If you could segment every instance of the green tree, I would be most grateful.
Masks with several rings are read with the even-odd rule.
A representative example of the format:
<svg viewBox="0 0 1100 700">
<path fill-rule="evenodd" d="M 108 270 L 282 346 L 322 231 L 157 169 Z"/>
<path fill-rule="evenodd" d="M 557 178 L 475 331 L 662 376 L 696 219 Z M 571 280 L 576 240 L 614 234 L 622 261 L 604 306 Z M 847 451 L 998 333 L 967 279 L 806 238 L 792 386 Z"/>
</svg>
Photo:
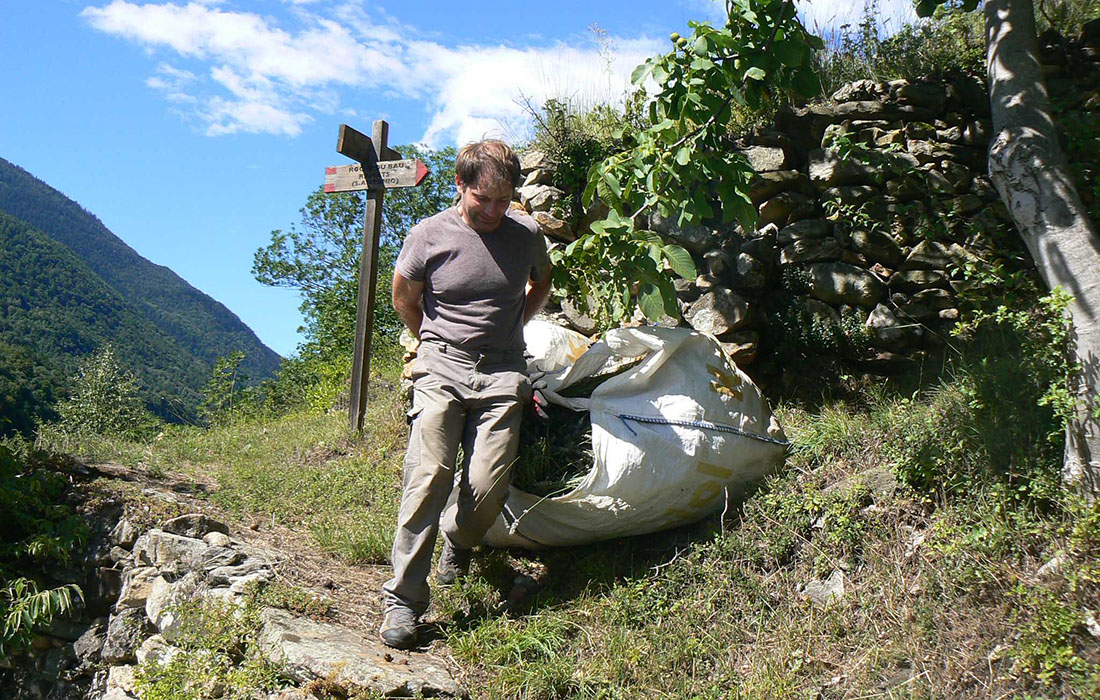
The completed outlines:
<svg viewBox="0 0 1100 700">
<path fill-rule="evenodd" d="M 102 346 L 93 354 L 80 363 L 77 373 L 71 380 L 74 387 L 69 398 L 59 405 L 61 431 L 72 436 L 137 436 L 151 426 L 154 420 L 145 407 L 140 397 L 140 387 L 135 376 L 120 367 L 111 346 L 107 344 Z"/>
<path fill-rule="evenodd" d="M 252 271 L 256 279 L 265 284 L 296 289 L 301 292 L 305 342 L 299 349 L 299 355 L 331 360 L 349 357 L 353 351 L 365 198 L 363 193 L 326 194 L 320 189 L 310 194 L 301 212 L 301 228 L 292 225 L 289 231 L 273 230 L 269 245 L 256 251 Z M 393 264 L 407 231 L 420 219 L 440 211 L 452 203 L 454 195 L 454 148 L 431 150 L 410 146 L 403 146 L 398 149 L 405 158 L 416 158 L 426 163 L 431 172 L 418 187 L 389 190 L 386 194 L 380 244 L 378 294 L 375 312 L 375 338 L 394 342 L 402 327 L 389 302 Z"/>
<path fill-rule="evenodd" d="M 807 33 L 789 0 L 727 0 L 728 22 L 722 27 L 693 22 L 691 36 L 670 35 L 674 50 L 650 59 L 636 69 L 631 79 L 638 86 L 652 79 L 657 89 L 648 107 L 647 122 L 626 150 L 609 156 L 591 169 L 584 197 L 586 206 L 597 198 L 611 208 L 606 218 L 593 224 L 591 231 L 554 256 L 556 285 L 578 300 L 594 299 L 588 310 L 611 324 L 631 315 L 635 301 L 651 321 L 664 315 L 680 316 L 668 270 L 690 279 L 696 275 L 692 257 L 680 246 L 665 244 L 655 232 L 639 226 L 642 214 L 659 214 L 684 226 L 717 216 L 717 206 L 725 220 L 738 220 L 749 229 L 757 216 L 746 191 L 753 172 L 746 159 L 732 151 L 727 136 L 729 118 L 738 110 L 758 110 L 778 92 L 795 92 L 811 97 L 821 90 L 813 69 L 813 51 L 824 47 L 820 39 Z"/>
<path fill-rule="evenodd" d="M 1072 295 L 1067 311 L 1073 325 L 1068 348 L 1075 362 L 1068 384 L 1075 408 L 1067 421 L 1063 473 L 1066 481 L 1092 497 L 1100 496 L 1100 291 L 1100 246 L 1096 229 L 1078 193 L 1055 127 L 1039 56 L 1033 0 L 986 0 L 983 8 L 986 32 L 986 64 L 993 130 L 988 159 L 990 176 L 1024 240 L 1043 280 L 1050 289 L 1062 288 Z M 952 0 L 917 0 L 917 13 L 927 17 L 942 5 L 953 6 Z M 960 8 L 968 12 L 977 8 L 978 0 L 962 0 Z"/>
<path fill-rule="evenodd" d="M 203 399 L 200 405 L 200 413 L 211 425 L 231 420 L 233 416 L 246 408 L 256 405 L 254 390 L 247 385 L 249 377 L 239 368 L 246 355 L 243 351 L 233 351 L 227 356 L 217 358 L 213 367 L 212 376 L 203 391 Z"/>
</svg>

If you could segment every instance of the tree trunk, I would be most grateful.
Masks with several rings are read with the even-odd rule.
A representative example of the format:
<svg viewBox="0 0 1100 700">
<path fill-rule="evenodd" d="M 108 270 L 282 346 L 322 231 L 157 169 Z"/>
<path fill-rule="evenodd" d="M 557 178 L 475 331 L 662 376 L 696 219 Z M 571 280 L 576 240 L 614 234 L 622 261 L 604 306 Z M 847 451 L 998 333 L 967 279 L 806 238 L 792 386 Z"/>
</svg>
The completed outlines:
<svg viewBox="0 0 1100 700">
<path fill-rule="evenodd" d="M 990 177 L 1007 206 L 1045 282 L 1050 288 L 1061 287 L 1074 296 L 1068 310 L 1073 324 L 1069 351 L 1080 367 L 1070 379 L 1070 388 L 1077 400 L 1077 410 L 1067 426 L 1063 478 L 1092 498 L 1100 494 L 1100 423 L 1097 416 L 1100 369 L 1100 241 L 1077 194 L 1056 135 L 1039 62 L 1032 0 L 986 0 L 984 7 L 987 44 L 987 65 L 994 135 L 989 150 Z"/>
</svg>

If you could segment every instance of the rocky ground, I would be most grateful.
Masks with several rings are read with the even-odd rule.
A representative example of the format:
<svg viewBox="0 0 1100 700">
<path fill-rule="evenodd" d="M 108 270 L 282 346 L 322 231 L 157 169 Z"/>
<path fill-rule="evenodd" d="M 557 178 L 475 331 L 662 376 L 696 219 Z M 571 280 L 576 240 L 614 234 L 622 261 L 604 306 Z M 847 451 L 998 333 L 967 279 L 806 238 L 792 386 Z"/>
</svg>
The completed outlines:
<svg viewBox="0 0 1100 700">
<path fill-rule="evenodd" d="M 278 583 L 307 597 L 323 601 L 323 613 L 310 615 L 274 608 L 262 609 L 259 645 L 266 657 L 280 667 L 284 682 L 297 687 L 272 693 L 267 698 L 283 700 L 312 697 L 308 692 L 334 680 L 344 692 L 362 690 L 388 696 L 460 696 L 464 694 L 440 645 L 438 630 L 427 627 L 424 645 L 410 654 L 382 646 L 376 634 L 382 616 L 378 592 L 390 569 L 383 566 L 351 566 L 322 552 L 311 537 L 262 518 L 239 519 L 221 510 L 207 497 L 215 485 L 191 478 L 181 480 L 169 475 L 159 478 L 115 463 L 71 466 L 74 485 L 73 499 L 93 529 L 82 573 L 88 603 L 75 620 L 57 624 L 38 636 L 29 655 L 5 661 L 0 671 L 0 696 L 15 698 L 98 698 L 124 700 L 138 697 L 134 678 L 139 666 L 165 665 L 181 650 L 173 644 L 184 636 L 176 609 L 181 603 L 239 601 L 252 583 Z M 203 696 L 222 697 L 227 691 L 213 686 Z"/>
</svg>

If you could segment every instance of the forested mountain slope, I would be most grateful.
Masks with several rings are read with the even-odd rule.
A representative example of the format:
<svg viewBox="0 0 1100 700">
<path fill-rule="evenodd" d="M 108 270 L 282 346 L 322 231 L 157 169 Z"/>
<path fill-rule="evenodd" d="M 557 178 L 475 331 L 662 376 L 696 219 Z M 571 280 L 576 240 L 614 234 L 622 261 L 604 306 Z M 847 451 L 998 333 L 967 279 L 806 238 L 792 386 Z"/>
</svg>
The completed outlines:
<svg viewBox="0 0 1100 700">
<path fill-rule="evenodd" d="M 209 367 L 219 357 L 239 349 L 247 355 L 240 368 L 255 380 L 271 376 L 279 365 L 280 357 L 263 344 L 239 318 L 223 305 L 190 285 L 171 270 L 146 260 L 107 229 L 101 221 L 78 204 L 21 168 L 0 157 L 0 210 L 28 224 L 69 249 L 108 287 L 129 305 L 132 312 L 175 341 L 183 352 Z M 185 374 L 191 373 L 191 360 L 178 367 Z"/>
<path fill-rule="evenodd" d="M 141 308 L 111 287 L 71 250 L 22 221 L 0 212 L 0 342 L 23 348 L 43 378 L 32 403 L 48 403 L 64 390 L 58 384 L 62 378 L 73 374 L 80 359 L 110 341 L 121 364 L 136 374 L 144 388 L 144 397 L 152 410 L 167 418 L 191 416 L 200 398 L 199 391 L 210 375 L 210 365 L 143 314 Z"/>
</svg>

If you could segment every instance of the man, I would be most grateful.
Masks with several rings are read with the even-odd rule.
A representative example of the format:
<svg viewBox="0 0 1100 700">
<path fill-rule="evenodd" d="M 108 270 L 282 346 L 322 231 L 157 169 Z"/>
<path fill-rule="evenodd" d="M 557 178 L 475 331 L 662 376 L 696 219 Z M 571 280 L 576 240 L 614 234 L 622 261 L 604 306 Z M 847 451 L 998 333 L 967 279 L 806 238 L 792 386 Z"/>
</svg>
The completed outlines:
<svg viewBox="0 0 1100 700">
<path fill-rule="evenodd" d="M 392 556 L 394 577 L 382 586 L 386 612 L 379 634 L 388 646 L 405 649 L 416 645 L 416 626 L 429 601 L 428 573 L 442 513 L 454 486 L 457 452 L 462 447 L 456 510 L 442 524 L 444 541 L 438 569 L 438 581 L 448 585 L 467 572 L 471 552 L 499 514 L 508 495 L 509 471 L 516 456 L 523 403 L 532 397 L 524 359 L 523 324 L 539 310 L 549 294 L 549 265 L 543 238 L 530 217 L 512 217 L 508 210 L 521 173 L 517 156 L 501 141 L 483 141 L 462 147 L 455 160 L 459 204 L 412 227 L 395 264 L 392 304 L 406 326 L 421 342 L 413 371 L 414 389 L 411 431 L 405 463 L 405 480 Z"/>
</svg>

